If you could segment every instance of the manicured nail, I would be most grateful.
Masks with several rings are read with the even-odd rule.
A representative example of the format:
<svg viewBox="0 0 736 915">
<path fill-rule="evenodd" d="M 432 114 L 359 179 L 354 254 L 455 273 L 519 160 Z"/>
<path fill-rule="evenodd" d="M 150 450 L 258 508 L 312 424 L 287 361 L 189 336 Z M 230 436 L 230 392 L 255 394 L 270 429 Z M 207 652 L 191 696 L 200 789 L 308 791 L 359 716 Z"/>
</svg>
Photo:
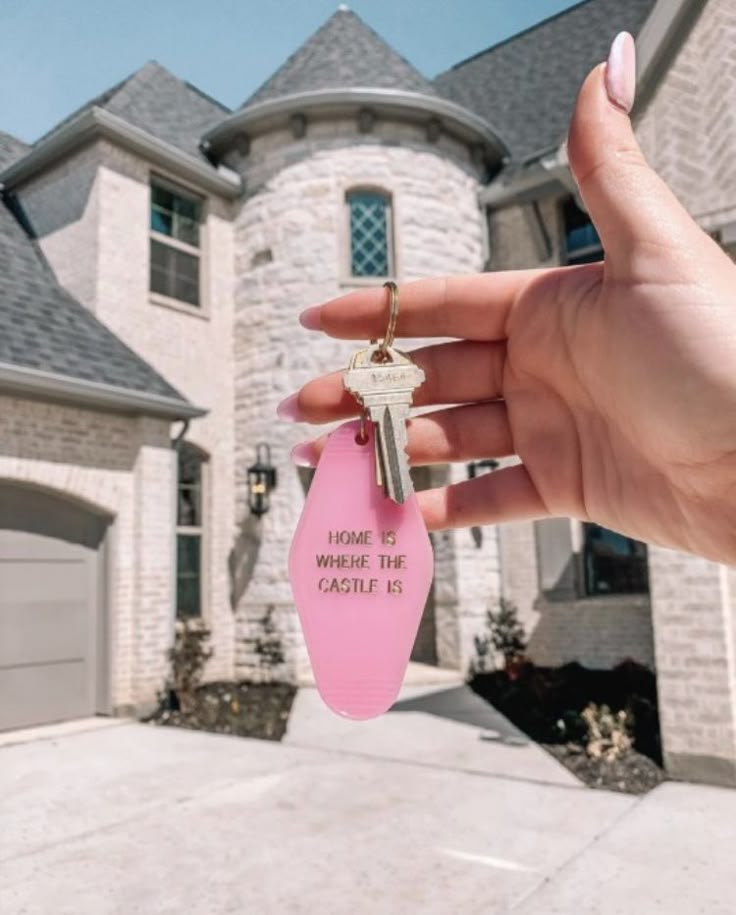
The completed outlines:
<svg viewBox="0 0 736 915">
<path fill-rule="evenodd" d="M 321 309 L 320 306 L 311 306 L 302 312 L 299 316 L 299 323 L 305 328 L 309 330 L 320 330 L 321 326 L 320 313 Z"/>
<path fill-rule="evenodd" d="M 316 456 L 314 452 L 314 448 L 312 442 L 304 442 L 296 445 L 291 452 L 291 460 L 295 465 L 303 467 L 312 467 L 316 466 Z"/>
<path fill-rule="evenodd" d="M 304 416 L 299 408 L 298 401 L 298 394 L 296 393 L 286 398 L 278 405 L 276 413 L 279 419 L 295 422 L 300 422 L 304 420 Z"/>
<path fill-rule="evenodd" d="M 634 40 L 628 32 L 620 32 L 614 39 L 611 46 L 605 70 L 605 84 L 607 93 L 612 103 L 629 114 L 634 104 L 636 85 L 636 56 Z"/>
</svg>

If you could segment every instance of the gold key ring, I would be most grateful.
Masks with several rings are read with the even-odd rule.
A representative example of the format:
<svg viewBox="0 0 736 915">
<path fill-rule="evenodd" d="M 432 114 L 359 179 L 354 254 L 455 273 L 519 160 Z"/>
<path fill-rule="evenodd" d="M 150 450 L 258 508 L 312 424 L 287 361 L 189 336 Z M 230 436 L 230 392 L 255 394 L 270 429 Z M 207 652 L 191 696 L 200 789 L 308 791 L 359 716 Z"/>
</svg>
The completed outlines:
<svg viewBox="0 0 736 915">
<path fill-rule="evenodd" d="M 398 315 L 398 286 L 392 281 L 388 281 L 383 284 L 383 288 L 389 289 L 389 315 L 387 327 L 384 338 L 379 347 L 380 354 L 384 360 L 388 357 L 388 349 L 393 345 Z"/>
</svg>

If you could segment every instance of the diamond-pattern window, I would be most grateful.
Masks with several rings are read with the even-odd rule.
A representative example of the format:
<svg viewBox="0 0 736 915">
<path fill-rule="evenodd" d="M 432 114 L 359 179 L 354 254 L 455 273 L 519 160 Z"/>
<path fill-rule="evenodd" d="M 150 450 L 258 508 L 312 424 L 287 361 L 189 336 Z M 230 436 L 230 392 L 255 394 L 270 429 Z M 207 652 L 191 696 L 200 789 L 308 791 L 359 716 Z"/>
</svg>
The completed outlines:
<svg viewBox="0 0 736 915">
<path fill-rule="evenodd" d="M 389 276 L 391 272 L 390 254 L 391 250 L 390 227 L 391 218 L 390 207 L 390 199 L 385 195 L 373 191 L 360 190 L 347 193 L 347 200 L 350 216 L 351 274 L 356 277 L 382 277 Z"/>
</svg>

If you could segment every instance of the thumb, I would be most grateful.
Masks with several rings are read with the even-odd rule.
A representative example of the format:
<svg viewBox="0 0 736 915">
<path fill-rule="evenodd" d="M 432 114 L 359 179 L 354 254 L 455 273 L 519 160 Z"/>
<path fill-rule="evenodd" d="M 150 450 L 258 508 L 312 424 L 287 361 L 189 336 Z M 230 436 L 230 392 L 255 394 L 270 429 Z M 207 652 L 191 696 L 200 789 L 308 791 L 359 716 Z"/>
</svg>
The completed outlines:
<svg viewBox="0 0 736 915">
<path fill-rule="evenodd" d="M 601 238 L 607 261 L 614 268 L 625 260 L 630 267 L 631 247 L 649 243 L 658 247 L 679 246 L 694 227 L 693 221 L 666 185 L 648 165 L 634 135 L 629 115 L 635 95 L 635 51 L 633 37 L 624 31 L 614 39 L 608 61 L 591 71 L 580 90 L 571 122 L 568 138 L 568 156 L 574 177 L 592 220 Z"/>
</svg>

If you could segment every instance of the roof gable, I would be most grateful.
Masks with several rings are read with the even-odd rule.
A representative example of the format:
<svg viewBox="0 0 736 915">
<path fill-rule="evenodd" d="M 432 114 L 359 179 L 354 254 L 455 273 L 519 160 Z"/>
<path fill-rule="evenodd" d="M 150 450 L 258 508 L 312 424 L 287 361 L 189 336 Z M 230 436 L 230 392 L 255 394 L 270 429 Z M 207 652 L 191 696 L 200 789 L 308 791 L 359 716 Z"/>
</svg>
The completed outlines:
<svg viewBox="0 0 736 915">
<path fill-rule="evenodd" d="M 88 310 L 61 287 L 36 243 L 30 239 L 6 204 L 0 203 L 0 363 L 163 399 L 171 402 L 170 414 L 175 415 L 179 404 L 183 416 L 194 410 L 182 395 L 106 327 Z"/>
<path fill-rule="evenodd" d="M 399 89 L 433 96 L 437 94 L 431 83 L 353 12 L 345 7 L 340 7 L 305 43 L 298 48 L 276 72 L 243 104 L 243 108 L 276 98 L 293 94 L 330 89 L 371 88 Z"/>
<path fill-rule="evenodd" d="M 101 108 L 182 151 L 199 158 L 204 158 L 199 146 L 201 136 L 230 114 L 230 109 L 211 98 L 186 81 L 180 79 L 155 61 L 150 61 L 124 80 L 93 99 L 67 117 L 37 141 L 36 146 L 46 140 L 79 115 L 92 108 Z"/>
<path fill-rule="evenodd" d="M 7 167 L 20 158 L 30 149 L 29 145 L 10 134 L 0 131 L 0 171 Z"/>
<path fill-rule="evenodd" d="M 578 90 L 589 70 L 607 57 L 611 40 L 619 31 L 626 30 L 636 36 L 657 0 L 586 0 L 581 3 L 458 64 L 435 79 L 434 84 L 438 92 L 493 123 L 517 160 L 530 158 L 559 144 L 564 139 Z"/>
</svg>

